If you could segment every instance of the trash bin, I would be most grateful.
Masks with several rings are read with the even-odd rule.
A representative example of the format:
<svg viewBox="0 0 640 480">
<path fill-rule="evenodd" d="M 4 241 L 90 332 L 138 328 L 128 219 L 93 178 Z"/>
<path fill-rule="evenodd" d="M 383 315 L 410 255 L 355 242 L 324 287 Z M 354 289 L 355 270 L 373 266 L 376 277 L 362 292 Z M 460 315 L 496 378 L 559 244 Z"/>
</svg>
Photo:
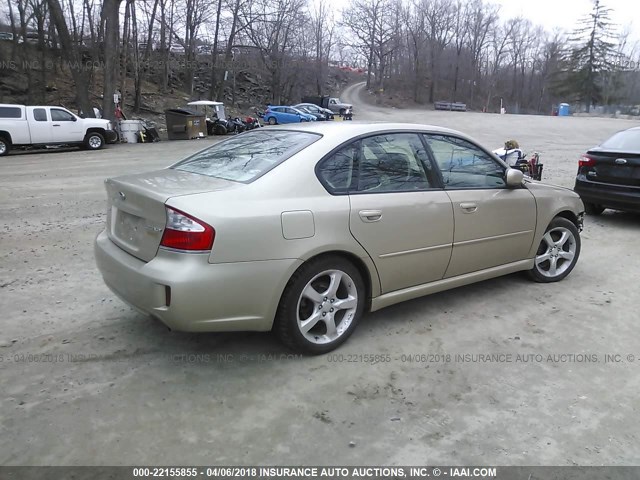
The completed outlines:
<svg viewBox="0 0 640 480">
<path fill-rule="evenodd" d="M 197 138 L 204 138 L 207 134 L 207 130 L 205 116 L 186 109 L 179 109 L 169 109 L 165 110 L 167 130 L 169 140 L 185 140 Z"/>
<path fill-rule="evenodd" d="M 127 143 L 138 143 L 138 132 L 143 131 L 144 127 L 142 120 L 122 120 L 119 122 L 120 128 L 121 138 Z"/>
<path fill-rule="evenodd" d="M 567 103 L 560 103 L 558 107 L 558 116 L 569 116 L 569 109 L 570 105 Z"/>
</svg>

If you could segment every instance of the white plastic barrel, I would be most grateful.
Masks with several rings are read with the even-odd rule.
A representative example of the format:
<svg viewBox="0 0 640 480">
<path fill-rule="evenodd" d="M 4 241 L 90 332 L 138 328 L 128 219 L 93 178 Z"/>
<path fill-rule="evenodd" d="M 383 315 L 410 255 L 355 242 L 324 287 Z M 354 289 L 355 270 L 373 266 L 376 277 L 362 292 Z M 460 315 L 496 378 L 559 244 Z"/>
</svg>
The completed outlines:
<svg viewBox="0 0 640 480">
<path fill-rule="evenodd" d="M 127 143 L 138 143 L 138 138 L 137 133 L 143 130 L 143 122 L 139 120 L 120 120 L 120 130 L 122 139 Z"/>
</svg>

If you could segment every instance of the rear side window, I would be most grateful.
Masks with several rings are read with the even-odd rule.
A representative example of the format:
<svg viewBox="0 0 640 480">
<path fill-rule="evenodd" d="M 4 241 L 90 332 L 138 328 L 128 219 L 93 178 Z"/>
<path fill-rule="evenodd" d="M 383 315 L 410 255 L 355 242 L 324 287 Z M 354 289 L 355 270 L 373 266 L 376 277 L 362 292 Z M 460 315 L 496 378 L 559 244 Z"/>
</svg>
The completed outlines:
<svg viewBox="0 0 640 480">
<path fill-rule="evenodd" d="M 287 131 L 276 131 L 269 129 L 262 129 L 245 133 L 215 145 L 186 159 L 171 167 L 178 170 L 239 182 L 250 183 L 293 155 L 302 150 L 322 137 L 317 134 L 307 132 Z"/>
<path fill-rule="evenodd" d="M 20 108 L 16 107 L 0 107 L 0 118 L 7 118 L 18 119 L 22 117 L 22 112 Z"/>
<path fill-rule="evenodd" d="M 619 151 L 631 152 L 635 153 L 640 151 L 640 129 L 635 129 L 631 130 L 628 130 L 616 133 L 611 137 L 599 146 L 603 149 L 607 149 Z"/>
<path fill-rule="evenodd" d="M 42 108 L 38 108 L 33 110 L 33 114 L 34 120 L 39 121 L 47 121 L 47 119 L 46 110 Z"/>
<path fill-rule="evenodd" d="M 429 180 L 423 165 L 430 163 L 423 144 L 417 134 L 394 133 L 375 136 L 362 140 L 362 156 L 360 160 L 360 166 L 358 184 L 358 191 L 369 193 L 395 192 L 428 189 L 435 186 Z"/>
</svg>

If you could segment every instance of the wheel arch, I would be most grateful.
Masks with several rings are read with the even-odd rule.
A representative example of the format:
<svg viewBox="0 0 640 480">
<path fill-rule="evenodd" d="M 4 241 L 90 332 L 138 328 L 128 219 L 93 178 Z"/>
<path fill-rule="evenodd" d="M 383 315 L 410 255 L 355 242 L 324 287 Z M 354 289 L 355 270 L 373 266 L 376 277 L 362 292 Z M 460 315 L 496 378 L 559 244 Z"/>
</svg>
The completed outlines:
<svg viewBox="0 0 640 480">
<path fill-rule="evenodd" d="M 0 137 L 4 138 L 6 140 L 11 144 L 13 143 L 12 140 L 11 134 L 8 131 L 0 130 Z"/>
<path fill-rule="evenodd" d="M 280 304 L 292 277 L 304 266 L 310 262 L 322 258 L 334 256 L 340 257 L 350 262 L 360 273 L 364 282 L 366 291 L 365 296 L 366 300 L 365 311 L 369 312 L 371 305 L 371 300 L 374 295 L 379 295 L 379 288 L 376 288 L 377 274 L 373 266 L 368 266 L 364 259 L 351 252 L 344 250 L 337 250 L 333 249 L 317 253 L 305 259 L 293 270 L 280 290 L 280 294 L 276 305 Z"/>
<path fill-rule="evenodd" d="M 580 225 L 579 224 L 577 215 L 573 212 L 569 210 L 565 210 L 558 212 L 553 218 L 559 217 L 564 218 L 572 222 L 576 227 L 576 228 L 580 229 Z"/>
<path fill-rule="evenodd" d="M 104 139 L 104 137 L 106 133 L 105 129 L 100 127 L 90 127 L 89 129 L 88 127 L 85 133 L 85 137 L 91 133 L 98 133 L 102 135 Z"/>
</svg>

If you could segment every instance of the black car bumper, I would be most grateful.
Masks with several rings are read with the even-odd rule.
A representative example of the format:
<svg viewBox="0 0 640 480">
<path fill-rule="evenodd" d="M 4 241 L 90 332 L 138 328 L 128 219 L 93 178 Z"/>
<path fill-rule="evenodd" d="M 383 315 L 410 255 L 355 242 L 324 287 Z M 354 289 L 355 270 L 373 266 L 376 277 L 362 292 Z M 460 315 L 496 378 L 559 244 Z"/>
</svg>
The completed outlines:
<svg viewBox="0 0 640 480">
<path fill-rule="evenodd" d="M 584 203 L 590 203 L 613 209 L 636 212 L 640 212 L 640 188 L 632 186 L 625 186 L 589 181 L 579 177 L 575 181 L 574 191 L 579 194 Z"/>
</svg>

